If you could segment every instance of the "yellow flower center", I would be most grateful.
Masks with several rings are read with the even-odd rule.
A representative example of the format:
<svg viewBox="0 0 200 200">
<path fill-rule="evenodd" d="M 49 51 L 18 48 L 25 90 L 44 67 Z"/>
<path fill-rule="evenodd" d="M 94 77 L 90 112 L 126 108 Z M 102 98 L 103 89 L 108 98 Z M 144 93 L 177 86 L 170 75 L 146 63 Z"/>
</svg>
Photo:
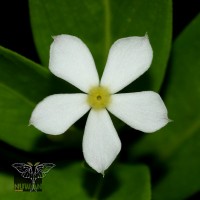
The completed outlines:
<svg viewBox="0 0 200 200">
<path fill-rule="evenodd" d="M 99 110 L 104 108 L 109 105 L 109 104 L 111 100 L 111 96 L 108 89 L 105 87 L 98 86 L 100 87 L 95 87 L 91 88 L 88 94 L 88 96 L 87 100 L 89 105 L 94 109 Z"/>
</svg>

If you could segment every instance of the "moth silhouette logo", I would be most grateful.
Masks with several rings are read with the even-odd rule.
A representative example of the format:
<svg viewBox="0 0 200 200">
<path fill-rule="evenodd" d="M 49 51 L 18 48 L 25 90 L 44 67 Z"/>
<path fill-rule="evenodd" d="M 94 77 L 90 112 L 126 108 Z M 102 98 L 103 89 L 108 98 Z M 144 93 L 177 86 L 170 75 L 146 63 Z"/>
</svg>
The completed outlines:
<svg viewBox="0 0 200 200">
<path fill-rule="evenodd" d="M 53 167 L 55 167 L 55 164 L 51 163 L 42 163 L 38 162 L 33 165 L 31 162 L 26 162 L 28 163 L 16 163 L 12 164 L 12 168 L 13 166 L 21 175 L 22 178 L 23 176 L 23 180 L 20 180 L 20 177 L 16 177 L 15 175 L 15 181 L 14 179 L 15 187 L 14 185 L 15 191 L 28 191 L 33 192 L 42 191 L 42 180 Z M 25 179 L 30 179 L 31 181 L 26 182 Z M 41 181 L 37 181 L 37 184 L 36 181 L 38 179 Z"/>
</svg>

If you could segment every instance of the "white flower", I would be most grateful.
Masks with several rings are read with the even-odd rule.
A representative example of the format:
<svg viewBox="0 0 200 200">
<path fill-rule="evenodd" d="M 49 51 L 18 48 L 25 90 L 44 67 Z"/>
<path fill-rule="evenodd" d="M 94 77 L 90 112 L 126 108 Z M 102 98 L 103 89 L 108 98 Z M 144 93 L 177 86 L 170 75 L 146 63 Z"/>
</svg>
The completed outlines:
<svg viewBox="0 0 200 200">
<path fill-rule="evenodd" d="M 55 75 L 65 80 L 80 89 L 85 93 L 71 94 L 58 94 L 52 95 L 46 98 L 37 105 L 32 114 L 30 121 L 34 126 L 45 133 L 55 135 L 64 133 L 69 127 L 90 110 L 84 131 L 83 142 L 83 152 L 86 162 L 94 169 L 98 172 L 104 174 L 104 172 L 112 163 L 120 151 L 121 147 L 121 143 L 110 117 L 108 111 L 120 119 L 133 128 L 148 133 L 156 131 L 166 125 L 169 121 L 167 115 L 167 110 L 161 98 L 157 93 L 150 91 L 130 93 L 115 94 L 139 77 L 149 68 L 152 61 L 153 54 L 152 49 L 147 36 L 141 37 L 131 37 L 120 39 L 113 44 L 110 50 L 106 66 L 100 81 L 93 58 L 88 48 L 79 38 L 68 35 L 60 35 L 55 37 L 50 49 L 50 58 L 49 69 Z"/>
</svg>

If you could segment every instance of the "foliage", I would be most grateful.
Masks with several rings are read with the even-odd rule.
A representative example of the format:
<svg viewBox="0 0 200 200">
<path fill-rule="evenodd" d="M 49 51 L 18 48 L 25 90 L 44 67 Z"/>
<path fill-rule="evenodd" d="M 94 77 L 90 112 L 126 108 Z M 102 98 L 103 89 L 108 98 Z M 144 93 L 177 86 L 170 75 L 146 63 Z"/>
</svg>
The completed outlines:
<svg viewBox="0 0 200 200">
<path fill-rule="evenodd" d="M 1 160 L 6 164 L 0 172 L 0 196 L 4 199 L 36 199 L 40 198 L 47 199 L 105 199 L 109 200 L 126 199 L 148 200 L 152 198 L 156 200 L 169 200 L 188 199 L 197 195 L 200 190 L 199 170 L 200 166 L 199 150 L 200 142 L 199 132 L 200 128 L 200 77 L 200 42 L 199 38 L 200 32 L 200 14 L 193 20 L 177 38 L 172 42 L 172 0 L 129 0 L 125 1 L 115 0 L 105 0 L 99 1 L 87 0 L 83 1 L 73 0 L 51 0 L 47 1 L 35 0 L 29 0 L 30 17 L 33 35 L 37 51 L 42 64 L 36 63 L 4 47 L 0 47 L 0 142 Z M 49 47 L 52 41 L 51 36 L 62 34 L 70 34 L 81 38 L 88 46 L 94 57 L 100 76 L 104 68 L 110 46 L 116 39 L 135 35 L 142 36 L 148 33 L 154 53 L 153 63 L 149 71 L 128 87 L 125 91 L 149 90 L 160 91 L 169 113 L 169 117 L 173 120 L 169 125 L 153 134 L 143 134 L 131 129 L 131 134 L 141 135 L 136 141 L 133 135 L 128 142 L 123 142 L 123 134 L 130 130 L 125 126 L 121 128 L 117 126 L 123 145 L 121 156 L 106 173 L 104 178 L 81 164 L 82 159 L 81 143 L 85 119 L 79 121 L 64 134 L 60 136 L 47 136 L 34 128 L 28 125 L 31 113 L 35 105 L 49 94 L 78 92 L 76 88 L 52 75 L 47 68 L 49 56 Z M 43 193 L 13 193 L 13 178 L 11 174 L 11 162 L 41 161 L 53 162 L 57 165 L 43 180 Z"/>
</svg>

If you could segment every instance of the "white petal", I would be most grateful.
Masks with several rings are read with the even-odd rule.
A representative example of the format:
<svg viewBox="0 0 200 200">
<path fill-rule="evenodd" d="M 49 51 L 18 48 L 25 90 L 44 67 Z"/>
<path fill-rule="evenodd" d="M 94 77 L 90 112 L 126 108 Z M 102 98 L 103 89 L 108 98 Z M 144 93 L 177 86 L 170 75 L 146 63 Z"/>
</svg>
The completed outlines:
<svg viewBox="0 0 200 200">
<path fill-rule="evenodd" d="M 121 94 L 116 94 L 112 95 L 112 102 L 107 109 L 113 114 L 120 119 L 133 128 L 148 133 L 153 132 L 161 128 L 166 125 L 169 121 L 167 114 L 167 110 L 164 104 L 164 103 L 158 94 L 154 92 L 150 91 L 149 91 L 144 92 L 129 93 Z"/>
<path fill-rule="evenodd" d="M 153 53 L 147 34 L 143 37 L 130 37 L 121 39 L 115 42 L 111 48 L 109 54 L 107 62 L 101 81 L 101 85 L 109 88 L 111 93 L 115 93 L 127 86 L 145 72 L 150 66 L 152 61 Z"/>
<path fill-rule="evenodd" d="M 83 151 L 86 162 L 94 169 L 98 172 L 104 174 L 104 171 L 109 167 L 116 157 L 120 151 L 121 149 L 121 143 L 117 133 L 114 127 L 108 112 L 104 109 L 100 111 L 97 111 L 91 110 L 88 117 L 85 129 L 83 140 Z"/>
<path fill-rule="evenodd" d="M 43 132 L 49 134 L 56 135 L 64 133 L 67 129 L 86 113 L 90 108 L 88 104 L 86 102 L 87 95 L 85 94 L 55 94 L 57 95 L 53 95 L 46 98 L 37 105 L 32 114 L 30 121 L 30 123 Z"/>
<path fill-rule="evenodd" d="M 89 50 L 85 44 L 78 38 L 74 36 L 66 35 L 60 35 L 55 37 L 54 36 L 54 41 L 51 45 L 50 52 L 50 56 L 49 69 L 50 69 L 52 73 L 61 78 L 72 84 L 81 90 L 87 93 L 90 88 L 99 84 L 99 79 L 98 75 L 93 58 Z"/>
</svg>

